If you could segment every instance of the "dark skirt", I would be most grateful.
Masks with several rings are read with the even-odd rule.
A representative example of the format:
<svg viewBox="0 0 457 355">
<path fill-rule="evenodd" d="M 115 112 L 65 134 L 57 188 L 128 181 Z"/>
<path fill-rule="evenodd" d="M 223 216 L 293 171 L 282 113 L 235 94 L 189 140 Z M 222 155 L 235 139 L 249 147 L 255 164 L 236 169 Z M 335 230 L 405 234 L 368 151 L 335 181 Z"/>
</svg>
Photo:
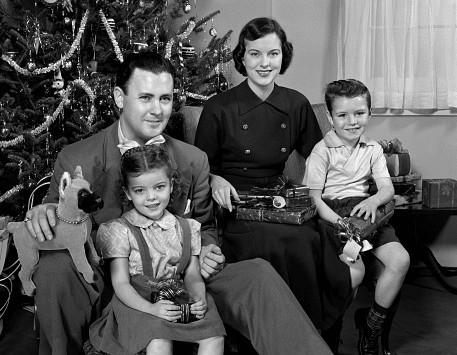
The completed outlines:
<svg viewBox="0 0 457 355">
<path fill-rule="evenodd" d="M 346 302 L 350 296 L 351 290 L 349 268 L 340 261 L 338 255 L 329 243 L 322 242 L 314 220 L 309 220 L 300 225 L 282 224 L 252 221 L 236 220 L 232 213 L 224 229 L 223 251 L 230 263 L 249 259 L 260 258 L 268 260 L 271 264 L 287 283 L 316 328 L 325 329 L 332 325 L 338 316 L 343 313 Z M 333 285 L 330 289 L 337 290 L 337 296 L 332 293 L 326 294 L 329 283 Z M 342 305 L 333 305 L 335 296 L 344 301 Z M 333 271 L 327 274 L 326 270 Z"/>
<path fill-rule="evenodd" d="M 207 294 L 207 301 L 208 307 L 204 318 L 197 321 L 185 324 L 170 322 L 159 317 L 133 309 L 127 306 L 114 295 L 112 301 L 104 310 L 101 317 L 91 325 L 89 332 L 91 342 L 98 351 L 102 351 L 112 355 L 121 355 L 136 354 L 145 348 L 153 339 L 166 339 L 179 341 L 192 342 L 218 336 L 225 336 L 225 329 L 217 311 L 214 301 L 211 295 Z"/>
</svg>

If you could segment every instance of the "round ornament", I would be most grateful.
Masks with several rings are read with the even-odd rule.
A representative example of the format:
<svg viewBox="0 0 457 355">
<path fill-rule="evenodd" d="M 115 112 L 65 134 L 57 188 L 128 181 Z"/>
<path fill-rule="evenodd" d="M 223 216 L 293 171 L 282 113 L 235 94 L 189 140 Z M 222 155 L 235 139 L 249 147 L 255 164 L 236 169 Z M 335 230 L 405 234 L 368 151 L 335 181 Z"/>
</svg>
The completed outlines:
<svg viewBox="0 0 457 355">
<path fill-rule="evenodd" d="M 225 81 L 221 82 L 220 81 L 219 87 L 219 91 L 222 92 L 226 91 L 228 88 L 228 83 Z"/>
<path fill-rule="evenodd" d="M 210 31 L 209 29 L 209 34 L 214 37 L 217 36 L 217 30 L 213 27 L 211 27 Z"/>
<path fill-rule="evenodd" d="M 3 124 L 0 129 L 0 137 L 4 139 L 5 138 L 7 138 L 11 132 L 10 131 L 9 127 L 5 124 Z"/>
<path fill-rule="evenodd" d="M 33 190 L 37 185 L 37 181 L 35 179 L 29 178 L 24 183 L 24 188 L 27 190 Z"/>
<path fill-rule="evenodd" d="M 191 10 L 191 6 L 189 2 L 185 2 L 187 3 L 183 6 L 183 9 L 184 13 L 188 14 Z"/>
<path fill-rule="evenodd" d="M 71 24 L 71 19 L 69 17 L 65 16 L 64 19 L 64 24 L 67 25 Z"/>
<path fill-rule="evenodd" d="M 34 62 L 32 58 L 31 57 L 26 65 L 26 69 L 31 72 L 33 72 L 37 67 L 36 63 Z"/>
<path fill-rule="evenodd" d="M 145 43 L 137 42 L 133 44 L 133 51 L 134 53 L 138 53 L 142 51 L 147 49 L 148 47 L 149 46 Z"/>
<path fill-rule="evenodd" d="M 72 60 L 67 60 L 62 63 L 62 68 L 67 71 L 71 70 L 73 66 L 72 62 L 70 61 Z"/>
<path fill-rule="evenodd" d="M 109 106 L 109 101 L 106 95 L 98 95 L 94 100 L 94 105 L 97 110 L 100 111 L 106 110 Z"/>
</svg>

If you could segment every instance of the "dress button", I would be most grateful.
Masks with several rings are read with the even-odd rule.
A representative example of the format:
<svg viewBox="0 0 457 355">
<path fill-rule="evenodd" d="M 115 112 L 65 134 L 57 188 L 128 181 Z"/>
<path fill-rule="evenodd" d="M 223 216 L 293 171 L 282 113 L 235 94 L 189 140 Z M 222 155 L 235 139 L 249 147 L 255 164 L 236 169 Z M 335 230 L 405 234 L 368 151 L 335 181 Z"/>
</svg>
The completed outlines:
<svg viewBox="0 0 457 355">
<path fill-rule="evenodd" d="M 245 123 L 242 127 L 243 130 L 247 130 L 248 129 L 248 125 L 246 124 Z"/>
<path fill-rule="evenodd" d="M 281 152 L 284 153 L 286 153 L 287 149 L 285 148 L 281 148 Z"/>
<path fill-rule="evenodd" d="M 247 168 L 243 168 L 243 170 L 245 173 L 248 169 Z"/>
<path fill-rule="evenodd" d="M 249 150 L 245 150 L 245 154 L 248 155 L 252 152 Z"/>
<path fill-rule="evenodd" d="M 282 129 L 284 129 L 288 126 L 284 123 L 282 123 L 281 126 Z"/>
</svg>

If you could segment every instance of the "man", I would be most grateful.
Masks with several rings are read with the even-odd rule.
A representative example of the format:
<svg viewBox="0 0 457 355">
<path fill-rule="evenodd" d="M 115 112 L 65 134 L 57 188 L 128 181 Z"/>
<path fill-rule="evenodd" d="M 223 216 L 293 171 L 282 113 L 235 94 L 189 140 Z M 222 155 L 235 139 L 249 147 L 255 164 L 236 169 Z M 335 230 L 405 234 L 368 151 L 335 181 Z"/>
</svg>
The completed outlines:
<svg viewBox="0 0 457 355">
<path fill-rule="evenodd" d="M 209 171 L 207 156 L 197 148 L 163 134 L 165 147 L 181 176 L 181 192 L 169 209 L 172 213 L 198 220 L 202 227 L 202 251 L 200 257 L 201 272 L 207 283 L 207 291 L 213 296 L 223 321 L 251 340 L 254 347 L 259 354 L 332 354 L 284 281 L 266 261 L 258 259 L 225 265 L 225 259 L 218 245 L 217 233 L 214 226 L 211 195 L 208 181 Z M 124 211 L 116 185 L 119 175 L 121 152 L 117 145 L 146 144 L 152 137 L 161 142 L 160 136 L 167 124 L 172 111 L 173 91 L 175 71 L 170 62 L 156 53 L 142 52 L 130 56 L 120 65 L 114 91 L 114 100 L 121 112 L 119 121 L 97 134 L 82 141 L 66 146 L 58 156 L 48 195 L 43 205 L 39 205 L 27 212 L 26 219 L 29 231 L 40 240 L 53 238 L 50 227 L 56 223 L 55 206 L 58 201 L 58 181 L 63 171 L 74 171 L 75 165 L 80 165 L 86 179 L 91 182 L 93 191 L 104 200 L 104 208 L 90 215 L 95 229 L 102 223 L 120 216 Z M 41 328 L 40 354 L 79 354 L 87 334 L 88 325 L 100 314 L 100 308 L 105 304 L 109 282 L 104 282 L 102 269 L 98 267 L 94 269 L 99 277 L 94 285 L 87 284 L 77 271 L 67 251 L 43 252 L 35 272 L 37 313 Z"/>
</svg>

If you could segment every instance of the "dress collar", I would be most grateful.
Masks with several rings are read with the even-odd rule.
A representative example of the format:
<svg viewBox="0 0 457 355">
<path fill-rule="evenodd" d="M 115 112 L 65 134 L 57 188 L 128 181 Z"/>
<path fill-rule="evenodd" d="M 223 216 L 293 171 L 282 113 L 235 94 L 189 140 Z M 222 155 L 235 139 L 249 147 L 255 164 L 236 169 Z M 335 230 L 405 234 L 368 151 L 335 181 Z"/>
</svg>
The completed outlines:
<svg viewBox="0 0 457 355">
<path fill-rule="evenodd" d="M 161 228 L 166 230 L 174 227 L 176 223 L 176 220 L 173 214 L 166 210 L 164 212 L 163 216 L 158 220 L 152 220 L 139 213 L 134 207 L 133 209 L 125 213 L 124 212 L 124 217 L 133 225 L 142 228 L 147 228 L 154 224 L 159 226 Z"/>
<path fill-rule="evenodd" d="M 287 113 L 286 100 L 285 95 L 281 87 L 275 84 L 272 92 L 266 100 L 262 101 L 251 89 L 248 84 L 247 78 L 245 81 L 238 85 L 237 96 L 237 101 L 239 105 L 239 114 L 242 115 L 250 111 L 265 102 L 278 109 L 286 113 Z"/>
</svg>

